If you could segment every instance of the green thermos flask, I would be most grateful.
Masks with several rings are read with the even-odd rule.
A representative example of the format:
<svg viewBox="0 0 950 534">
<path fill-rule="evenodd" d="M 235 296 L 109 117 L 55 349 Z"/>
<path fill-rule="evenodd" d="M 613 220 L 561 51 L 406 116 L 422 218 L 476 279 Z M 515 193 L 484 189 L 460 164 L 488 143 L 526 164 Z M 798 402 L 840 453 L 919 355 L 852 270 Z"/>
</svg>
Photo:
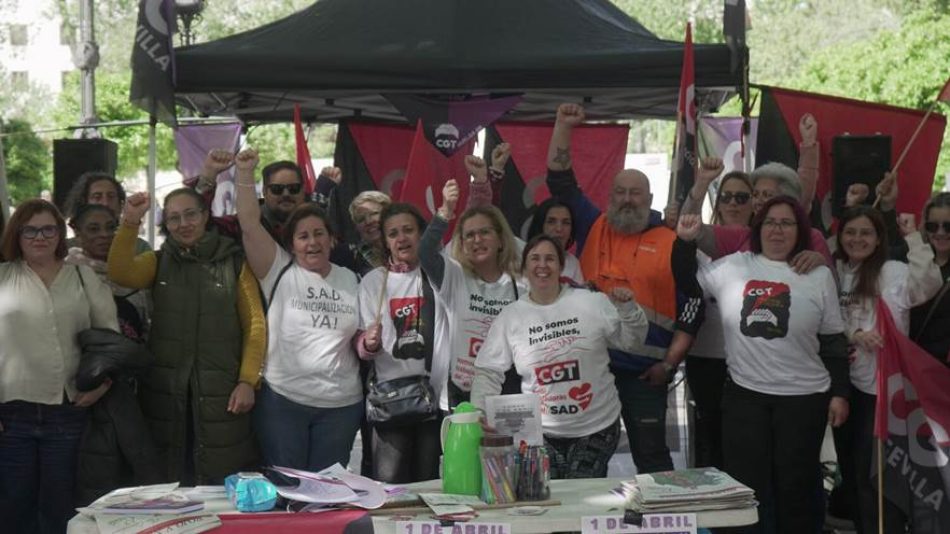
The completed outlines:
<svg viewBox="0 0 950 534">
<path fill-rule="evenodd" d="M 480 495 L 481 485 L 481 468 L 479 454 L 480 442 L 483 434 L 480 422 L 481 413 L 470 403 L 464 401 L 456 407 L 453 414 L 443 419 L 441 430 L 441 440 L 443 452 L 443 469 L 442 484 L 443 492 L 451 494 Z"/>
</svg>

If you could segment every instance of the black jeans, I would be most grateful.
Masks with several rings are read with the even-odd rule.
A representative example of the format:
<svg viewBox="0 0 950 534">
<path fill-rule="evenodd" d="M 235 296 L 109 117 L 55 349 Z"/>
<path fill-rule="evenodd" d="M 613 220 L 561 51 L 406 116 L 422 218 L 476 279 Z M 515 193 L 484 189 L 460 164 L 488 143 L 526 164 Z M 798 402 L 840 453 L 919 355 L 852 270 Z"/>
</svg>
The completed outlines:
<svg viewBox="0 0 950 534">
<path fill-rule="evenodd" d="M 851 388 L 850 414 L 845 424 L 834 430 L 836 444 L 840 442 L 851 447 L 847 455 L 847 461 L 838 461 L 844 481 L 843 487 L 851 488 L 855 493 L 853 499 L 856 504 L 855 525 L 858 534 L 876 534 L 878 530 L 878 496 L 876 478 L 871 479 L 871 474 L 876 468 L 876 441 L 873 435 L 876 397 Z M 901 509 L 885 497 L 884 502 L 884 532 L 888 534 L 901 534 L 905 533 L 906 516 Z"/>
<path fill-rule="evenodd" d="M 798 534 L 814 532 L 824 514 L 814 492 L 820 481 L 819 463 L 820 451 L 826 426 L 830 392 L 790 396 L 771 395 L 748 390 L 727 379 L 723 394 L 723 445 L 725 470 L 739 481 L 753 489 L 759 502 L 760 522 L 753 526 L 721 530 L 732 533 L 759 533 L 771 531 L 771 525 L 778 534 Z"/>
<path fill-rule="evenodd" d="M 653 386 L 639 378 L 640 373 L 611 368 L 612 372 L 615 376 L 615 383 L 622 406 L 622 417 L 630 446 L 632 457 L 638 473 L 644 474 L 672 470 L 673 466 L 669 448 L 666 443 L 666 420 L 668 389 L 666 384 L 659 386 Z"/>
<path fill-rule="evenodd" d="M 695 405 L 695 458 L 694 467 L 716 467 L 722 469 L 723 465 L 722 440 L 722 395 L 727 373 L 725 359 L 690 356 L 686 360 L 686 370 L 687 380 Z"/>
<path fill-rule="evenodd" d="M 440 433 L 441 419 L 406 427 L 387 429 L 374 428 L 372 441 L 374 469 L 374 478 L 381 482 L 401 484 L 435 479 L 439 478 L 439 457 L 441 453 Z"/>
</svg>

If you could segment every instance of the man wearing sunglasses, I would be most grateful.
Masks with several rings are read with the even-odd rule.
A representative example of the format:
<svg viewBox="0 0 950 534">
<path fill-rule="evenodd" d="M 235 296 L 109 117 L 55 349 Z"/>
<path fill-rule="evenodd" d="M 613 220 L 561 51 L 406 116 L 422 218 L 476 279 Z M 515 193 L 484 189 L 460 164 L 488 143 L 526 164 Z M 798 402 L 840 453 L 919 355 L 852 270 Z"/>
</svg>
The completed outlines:
<svg viewBox="0 0 950 534">
<path fill-rule="evenodd" d="M 263 187 L 263 197 L 261 203 L 261 220 L 264 227 L 277 243 L 283 243 L 281 232 L 283 224 L 294 210 L 306 201 L 303 184 L 302 173 L 298 165 L 290 161 L 283 160 L 268 164 L 262 169 Z M 214 149 L 209 152 L 203 164 L 202 171 L 197 178 L 186 181 L 186 185 L 194 187 L 204 198 L 209 209 L 214 198 L 217 176 L 232 167 L 234 155 L 230 151 L 222 149 Z M 342 173 L 338 167 L 325 167 L 318 178 L 314 201 L 323 208 L 327 209 L 331 192 L 342 179 Z M 236 215 L 213 217 L 212 221 L 222 234 L 241 239 L 241 232 Z"/>
</svg>

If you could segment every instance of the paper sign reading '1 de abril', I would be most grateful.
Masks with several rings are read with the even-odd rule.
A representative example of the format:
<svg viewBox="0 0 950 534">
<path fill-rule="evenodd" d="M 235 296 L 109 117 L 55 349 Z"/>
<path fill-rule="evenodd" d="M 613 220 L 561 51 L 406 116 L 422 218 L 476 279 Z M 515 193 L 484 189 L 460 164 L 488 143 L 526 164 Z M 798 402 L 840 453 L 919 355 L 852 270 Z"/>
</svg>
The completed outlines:
<svg viewBox="0 0 950 534">
<path fill-rule="evenodd" d="M 396 521 L 396 534 L 511 534 L 511 527 L 509 523 L 491 523 L 487 522 L 477 523 L 458 523 L 444 526 L 437 521 Z"/>
<path fill-rule="evenodd" d="M 686 513 L 682 514 L 644 514 L 641 526 L 637 526 L 624 523 L 622 515 L 610 516 L 591 516 L 583 517 L 581 523 L 583 534 L 696 534 L 697 530 L 695 513 Z"/>
</svg>

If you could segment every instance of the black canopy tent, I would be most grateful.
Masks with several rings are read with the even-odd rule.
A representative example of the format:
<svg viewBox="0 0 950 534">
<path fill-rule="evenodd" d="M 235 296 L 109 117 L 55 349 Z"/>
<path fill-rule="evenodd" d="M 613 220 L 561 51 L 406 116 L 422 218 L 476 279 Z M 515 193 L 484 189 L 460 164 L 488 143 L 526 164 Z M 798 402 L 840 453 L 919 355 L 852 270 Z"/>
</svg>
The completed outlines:
<svg viewBox="0 0 950 534">
<path fill-rule="evenodd" d="M 660 39 L 606 0 L 320 0 L 310 7 L 276 22 L 219 40 L 176 49 L 176 96 L 180 104 L 202 115 L 235 115 L 246 123 L 289 121 L 295 103 L 301 104 L 306 121 L 333 121 L 354 117 L 402 122 L 406 119 L 383 96 L 395 93 L 438 95 L 491 94 L 523 94 L 522 102 L 505 116 L 506 120 L 551 120 L 558 102 L 584 102 L 589 119 L 675 118 L 684 44 Z M 729 47 L 717 45 L 695 45 L 696 92 L 702 110 L 713 110 L 740 86 L 742 67 L 731 69 Z"/>
</svg>

